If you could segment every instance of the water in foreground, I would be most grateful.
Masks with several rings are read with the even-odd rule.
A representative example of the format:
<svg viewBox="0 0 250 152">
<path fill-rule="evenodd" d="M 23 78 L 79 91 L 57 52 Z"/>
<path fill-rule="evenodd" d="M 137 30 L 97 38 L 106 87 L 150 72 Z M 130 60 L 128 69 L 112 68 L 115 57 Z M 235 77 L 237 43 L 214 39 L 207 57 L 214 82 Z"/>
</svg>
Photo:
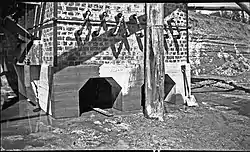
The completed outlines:
<svg viewBox="0 0 250 152">
<path fill-rule="evenodd" d="M 29 150 L 60 149 L 208 149 L 250 150 L 250 120 L 249 99 L 249 94 L 245 94 L 236 91 L 230 92 L 214 92 L 209 88 L 203 87 L 203 88 L 193 91 L 199 104 L 199 107 L 191 107 L 184 111 L 181 105 L 166 104 L 167 113 L 165 113 L 164 122 L 144 118 L 143 113 L 139 111 L 132 113 L 119 113 L 113 110 L 116 115 L 113 117 L 107 117 L 93 111 L 88 112 L 77 118 L 54 120 L 49 116 L 45 115 L 42 111 L 38 112 L 32 112 L 36 108 L 25 101 L 20 101 L 17 103 L 1 112 L 1 144 L 2 150 L 19 149 Z M 20 111 L 21 106 L 24 110 Z"/>
</svg>

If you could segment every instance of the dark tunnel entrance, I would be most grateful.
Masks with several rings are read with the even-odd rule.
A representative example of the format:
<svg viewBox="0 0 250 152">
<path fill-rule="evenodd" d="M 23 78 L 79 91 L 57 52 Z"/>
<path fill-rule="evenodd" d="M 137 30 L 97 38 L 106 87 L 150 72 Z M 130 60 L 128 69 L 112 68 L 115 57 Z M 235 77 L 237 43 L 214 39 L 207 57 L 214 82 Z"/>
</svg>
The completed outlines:
<svg viewBox="0 0 250 152">
<path fill-rule="evenodd" d="M 95 108 L 99 108 L 103 109 L 112 108 L 122 88 L 121 87 L 112 77 L 104 77 L 100 78 L 90 78 L 79 91 L 79 103 L 80 115 L 85 112 L 91 111 L 93 106 L 94 109 Z"/>
</svg>

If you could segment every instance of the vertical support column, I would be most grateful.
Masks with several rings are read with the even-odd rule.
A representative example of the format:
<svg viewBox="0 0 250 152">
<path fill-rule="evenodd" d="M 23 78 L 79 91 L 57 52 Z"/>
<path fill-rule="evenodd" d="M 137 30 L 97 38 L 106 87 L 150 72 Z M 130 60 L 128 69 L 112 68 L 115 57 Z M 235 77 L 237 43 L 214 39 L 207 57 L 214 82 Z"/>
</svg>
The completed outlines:
<svg viewBox="0 0 250 152">
<path fill-rule="evenodd" d="M 57 66 L 57 21 L 58 20 L 53 20 L 53 65 L 54 67 Z M 54 6 L 53 9 L 54 10 L 53 13 L 53 17 L 56 19 L 57 19 L 57 13 L 58 15 L 57 11 L 58 7 L 58 2 L 52 2 L 54 3 L 53 6 Z"/>
<path fill-rule="evenodd" d="M 1 101 L 0 99 L 1 107 L 1 111 L 2 109 L 2 102 L 4 102 L 4 100 L 1 94 L 2 90 L 1 91 L 2 83 L 2 79 L 1 78 L 3 75 L 4 69 L 3 71 L 4 60 L 4 56 L 2 55 L 4 50 L 2 41 L 4 36 L 4 34 L 2 33 L 0 33 L 0 59 L 1 57 L 0 62 L 1 60 L 0 67 L 0 97 Z M 0 11 L 1 12 L 1 9 Z M 1 16 L 1 13 L 0 14 Z"/>
<path fill-rule="evenodd" d="M 42 3 L 41 1 L 40 4 L 41 2 L 40 6 L 35 6 L 35 11 L 34 22 L 34 26 L 38 25 L 39 23 L 40 18 L 41 14 L 41 11 L 42 7 L 41 9 Z M 35 31 L 34 30 L 33 35 L 38 38 L 39 36 L 38 37 L 38 33 L 39 32 Z"/>
<path fill-rule="evenodd" d="M 58 9 L 58 2 L 54 2 L 53 13 L 53 18 L 54 16 L 55 20 L 53 20 L 53 66 L 51 67 L 49 67 L 49 73 L 48 77 L 49 81 L 49 91 L 48 93 L 49 95 L 47 107 L 47 111 L 49 112 L 51 111 L 50 115 L 54 115 L 55 108 L 54 97 L 54 79 L 54 67 L 58 66 L 57 65 L 57 25 Z"/>
<path fill-rule="evenodd" d="M 147 3 L 146 6 L 147 23 L 146 32 L 146 45 L 144 65 L 145 66 L 144 70 L 145 98 L 145 102 L 143 106 L 143 112 L 145 117 L 148 118 L 159 119 L 157 120 L 163 121 L 164 109 L 163 103 L 164 97 L 164 74 L 165 76 L 164 67 L 164 48 L 163 39 L 164 7 L 164 3 Z"/>
<path fill-rule="evenodd" d="M 43 22 L 44 18 L 45 11 L 46 7 L 46 2 L 41 2 L 41 12 L 39 20 L 39 24 L 41 24 Z M 39 30 L 39 33 L 38 38 L 41 39 L 42 35 L 42 30 Z"/>
<path fill-rule="evenodd" d="M 185 4 L 186 14 L 186 32 L 187 40 L 186 38 L 187 42 L 186 40 L 187 52 L 187 63 L 190 63 L 189 56 L 189 26 L 188 21 L 189 23 L 188 16 L 188 3 Z"/>
</svg>

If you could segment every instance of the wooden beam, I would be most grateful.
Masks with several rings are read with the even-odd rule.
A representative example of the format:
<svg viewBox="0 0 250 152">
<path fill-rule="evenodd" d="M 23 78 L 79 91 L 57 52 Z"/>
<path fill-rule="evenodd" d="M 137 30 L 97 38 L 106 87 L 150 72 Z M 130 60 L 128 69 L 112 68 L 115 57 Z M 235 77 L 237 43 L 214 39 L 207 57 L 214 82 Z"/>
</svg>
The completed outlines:
<svg viewBox="0 0 250 152">
<path fill-rule="evenodd" d="M 39 24 L 39 20 L 41 15 L 41 6 L 36 6 L 35 11 L 34 24 L 34 26 L 38 24 Z M 37 35 L 37 31 L 33 31 L 33 35 L 36 37 L 40 37 Z"/>
<path fill-rule="evenodd" d="M 185 7 L 186 11 L 185 9 L 186 15 L 186 28 L 187 26 L 186 30 L 187 28 L 186 33 L 186 38 L 187 36 L 186 40 L 187 54 L 187 63 L 190 63 L 189 56 L 189 30 L 188 32 L 189 26 L 188 11 L 188 2 L 187 4 L 186 2 Z"/>
<path fill-rule="evenodd" d="M 39 31 L 40 32 L 44 29 L 48 28 L 53 27 L 54 23 L 53 25 L 53 22 L 52 22 L 45 24 L 36 28 L 30 30 L 30 32 L 38 32 Z M 36 35 L 35 34 L 35 36 L 36 36 Z"/>
<path fill-rule="evenodd" d="M 40 17 L 39 24 L 43 23 L 45 12 L 46 6 L 46 2 L 42 2 L 41 6 L 41 10 Z M 38 36 L 40 40 L 42 35 L 42 31 L 43 30 L 39 31 L 39 36 Z"/>
<path fill-rule="evenodd" d="M 81 25 L 84 21 L 85 20 L 80 20 L 76 19 L 78 20 L 72 19 L 57 19 L 57 22 L 71 24 L 76 24 Z M 101 24 L 101 20 L 90 20 L 90 23 L 94 26 L 99 26 Z M 116 26 L 116 22 L 114 21 L 108 21 L 105 23 L 109 26 Z M 130 21 L 126 22 L 127 25 L 137 25 L 137 24 Z M 146 23 L 142 21 L 139 23 L 142 25 L 146 25 Z M 139 17 L 139 20 L 143 20 L 140 18 L 144 18 L 144 15 L 143 15 Z"/>
<path fill-rule="evenodd" d="M 1 26 L 7 30 L 12 32 L 13 33 L 17 33 L 24 37 L 28 37 L 26 38 L 31 39 L 31 34 L 24 28 L 18 24 L 16 24 L 14 20 L 9 17 L 6 17 L 4 20 L 4 24 Z"/>
<path fill-rule="evenodd" d="M 143 106 L 143 113 L 146 118 L 157 119 L 163 122 L 164 110 L 163 106 L 164 94 L 164 78 L 165 74 L 164 67 L 164 52 L 163 35 L 164 11 L 163 13 L 164 7 L 164 3 L 146 3 L 147 24 L 145 36 L 146 38 L 146 49 L 144 54 L 145 56 L 144 66 L 145 66 L 144 70 L 145 98 L 145 102 Z"/>
</svg>

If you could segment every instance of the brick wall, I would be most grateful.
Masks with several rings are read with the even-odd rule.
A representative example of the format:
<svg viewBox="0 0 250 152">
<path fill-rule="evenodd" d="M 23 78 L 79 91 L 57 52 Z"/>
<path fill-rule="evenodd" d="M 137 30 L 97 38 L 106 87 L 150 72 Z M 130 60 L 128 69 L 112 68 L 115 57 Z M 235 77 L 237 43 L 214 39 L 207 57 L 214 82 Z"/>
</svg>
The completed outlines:
<svg viewBox="0 0 250 152">
<path fill-rule="evenodd" d="M 105 11 L 108 13 L 108 21 L 115 21 L 114 17 L 117 13 L 122 12 L 125 16 L 125 21 L 129 21 L 129 16 L 136 13 L 138 14 L 138 16 L 144 15 L 144 4 L 138 4 L 130 3 L 126 4 L 116 3 L 96 3 L 62 2 L 58 4 L 58 19 L 79 20 L 83 20 L 82 16 L 84 12 L 89 9 L 92 13 L 90 17 L 91 20 L 99 20 L 99 14 Z M 129 62 L 133 61 L 138 63 L 143 60 L 143 52 L 140 51 L 134 35 L 127 38 L 129 42 L 130 48 L 130 53 L 126 50 L 124 46 L 117 60 L 116 61 L 109 46 L 113 43 L 121 40 L 121 37 L 117 36 L 117 37 L 104 36 L 90 39 L 92 40 L 84 45 L 83 49 L 79 50 L 78 54 L 88 56 L 92 56 L 92 58 L 84 63 L 116 63 Z M 79 24 L 75 24 L 59 23 L 58 26 L 57 40 L 58 46 L 58 51 L 57 55 L 59 56 L 65 52 L 69 52 L 77 46 L 76 41 L 74 37 L 74 32 L 81 27 Z M 69 64 L 73 62 L 73 59 L 77 63 L 81 62 L 82 58 L 74 58 L 68 60 Z M 92 26 L 92 32 L 98 29 L 98 26 Z M 114 45 L 118 48 L 119 42 Z M 115 27 L 108 27 L 108 30 L 113 28 Z M 142 41 L 143 44 L 143 38 Z"/>
<path fill-rule="evenodd" d="M 140 3 L 136 4 L 132 3 L 123 4 L 119 3 L 97 3 L 63 2 L 59 2 L 58 5 L 58 19 L 79 20 L 83 20 L 82 15 L 85 11 L 89 9 L 92 13 L 90 17 L 91 20 L 99 20 L 99 14 L 104 11 L 105 11 L 109 14 L 108 21 L 114 21 L 114 16 L 119 12 L 123 12 L 125 15 L 125 20 L 128 21 L 129 16 L 135 13 L 139 15 L 145 15 L 144 4 Z M 113 57 L 111 50 L 109 46 L 113 41 L 120 41 L 118 40 L 122 38 L 116 37 L 116 40 L 114 40 L 114 37 L 104 37 L 92 39 L 91 42 L 87 43 L 82 51 L 78 52 L 78 55 L 90 55 L 94 56 L 89 60 L 85 63 L 114 63 L 129 62 L 133 61 L 138 62 L 143 60 L 143 53 L 139 49 L 134 35 L 132 35 L 128 38 L 131 49 L 129 54 L 127 50 L 123 47 L 122 51 L 117 60 Z M 74 37 L 74 31 L 81 27 L 79 24 L 75 24 L 60 23 L 58 26 L 57 40 L 58 46 L 58 50 L 57 55 L 59 56 L 65 52 L 70 52 L 70 50 L 75 48 L 77 44 Z M 168 45 L 169 49 L 167 54 L 165 51 L 165 62 L 183 62 L 187 61 L 187 48 L 186 31 L 180 31 L 181 37 L 178 41 L 179 47 L 179 53 L 178 55 L 171 35 L 167 40 Z M 169 3 L 165 5 L 165 16 L 170 16 L 174 17 L 176 22 L 179 27 L 186 27 L 186 20 L 185 5 Z M 96 30 L 99 26 L 92 26 L 92 32 Z M 116 46 L 117 48 L 119 44 L 117 42 Z M 143 39 L 142 38 L 142 43 L 144 44 Z M 69 63 L 73 61 L 68 60 Z M 77 58 L 73 58 L 74 61 Z"/>
<path fill-rule="evenodd" d="M 90 39 L 90 42 L 86 43 L 81 50 L 79 50 L 68 59 L 67 63 L 62 63 L 65 64 L 72 65 L 72 62 L 77 63 L 120 63 L 130 61 L 138 63 L 143 61 L 143 53 L 139 50 L 135 35 L 131 35 L 128 39 L 130 47 L 130 53 L 126 50 L 124 46 L 117 60 L 113 56 L 110 48 L 110 44 L 115 43 L 117 49 L 121 39 L 121 37 L 110 37 L 104 35 L 104 36 Z M 91 20 L 99 20 L 99 14 L 105 11 L 108 13 L 108 21 L 114 21 L 114 16 L 121 11 L 125 16 L 125 21 L 129 21 L 129 16 L 136 13 L 140 16 L 145 14 L 144 5 L 143 3 L 94 3 L 72 2 L 58 2 L 58 19 L 70 20 L 73 21 L 78 20 L 83 20 L 82 14 L 89 9 L 92 13 L 90 17 Z M 72 50 L 77 49 L 77 44 L 74 35 L 75 31 L 81 27 L 79 23 L 72 24 L 66 22 L 57 22 L 57 56 L 59 57 L 66 52 L 72 52 Z M 38 53 L 33 54 L 33 64 L 41 64 L 36 58 L 42 55 L 42 63 L 47 63 L 52 65 L 53 55 L 53 27 L 42 29 L 42 38 L 40 42 L 41 48 L 34 45 L 32 51 Z M 165 53 L 165 63 L 174 62 L 187 62 L 187 46 L 186 31 L 180 31 L 181 37 L 178 41 L 179 49 L 179 53 L 178 55 L 172 37 L 168 30 L 169 38 L 166 40 L 169 48 Z M 186 25 L 186 13 L 184 4 L 170 3 L 166 3 L 164 13 L 165 17 L 165 22 L 166 24 L 166 19 L 173 16 L 178 26 L 184 28 Z M 53 2 L 46 2 L 46 8 L 44 18 L 45 21 L 53 17 Z M 92 32 L 96 30 L 99 26 L 92 26 Z M 91 58 L 86 62 L 86 56 Z M 142 37 L 142 42 L 144 46 L 144 40 Z M 37 51 L 38 48 L 43 51 Z M 109 27 L 110 29 L 115 27 Z"/>
<path fill-rule="evenodd" d="M 47 28 L 42 31 L 42 38 L 41 36 L 43 52 L 42 58 L 42 62 L 45 63 L 52 65 L 53 57 L 53 27 L 49 27 L 51 28 Z M 51 19 L 53 16 L 53 2 L 46 2 L 46 7 L 44 17 L 44 21 Z M 51 23 L 53 22 L 48 22 L 48 24 Z"/>
<path fill-rule="evenodd" d="M 50 28 L 45 28 L 41 30 L 42 35 L 41 36 L 41 40 L 36 40 L 34 43 L 34 44 L 28 54 L 32 64 L 38 65 L 44 63 L 52 65 L 53 57 L 53 27 L 48 27 Z M 53 17 L 53 9 L 54 3 L 52 2 L 51 2 L 42 3 L 45 5 L 44 19 L 40 22 L 45 22 L 49 20 Z M 31 23 L 27 22 L 22 23 L 24 19 L 23 17 L 20 21 L 20 24 L 24 27 L 32 27 L 34 24 L 34 16 L 29 20 L 33 20 L 30 26 L 29 24 Z M 42 25 L 45 26 L 54 22 L 50 21 L 44 24 Z M 42 10 L 41 8 L 39 14 L 42 14 Z M 33 14 L 35 12 L 34 10 Z"/>
<path fill-rule="evenodd" d="M 174 43 L 172 35 L 168 32 L 169 38 L 167 39 L 168 49 L 169 47 L 168 52 L 165 52 L 165 62 L 186 62 L 187 60 L 187 31 L 180 31 L 180 35 L 181 35 L 180 39 L 177 40 L 179 47 L 179 54 L 177 54 L 177 51 L 175 46 Z M 175 22 L 179 28 L 185 28 L 187 27 L 186 16 L 185 6 L 184 4 L 166 3 L 165 6 L 165 16 L 164 23 L 167 24 L 166 22 L 167 18 L 173 17 L 175 21 Z"/>
</svg>

